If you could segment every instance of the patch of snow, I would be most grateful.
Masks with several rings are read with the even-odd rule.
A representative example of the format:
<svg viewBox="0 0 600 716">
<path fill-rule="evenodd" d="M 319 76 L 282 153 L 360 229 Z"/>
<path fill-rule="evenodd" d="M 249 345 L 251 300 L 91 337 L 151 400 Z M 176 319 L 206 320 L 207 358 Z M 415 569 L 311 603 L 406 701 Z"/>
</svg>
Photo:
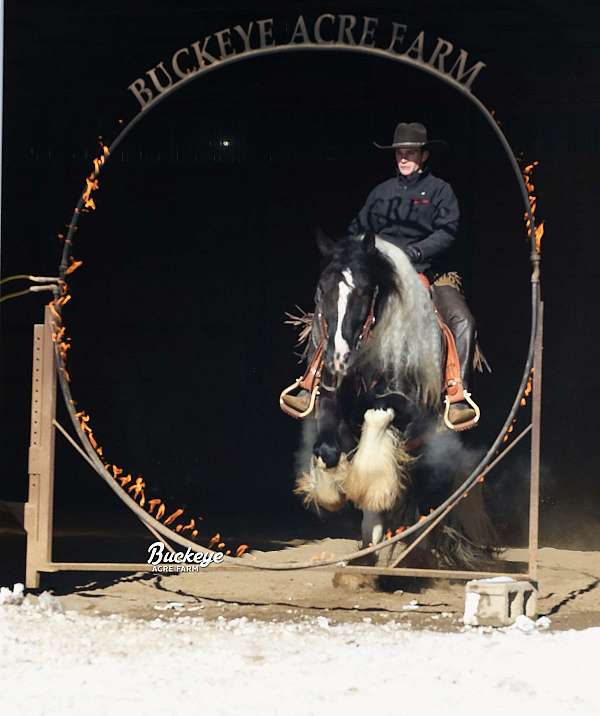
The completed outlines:
<svg viewBox="0 0 600 716">
<path fill-rule="evenodd" d="M 24 596 L 24 585 L 20 583 L 15 583 L 12 590 L 7 587 L 0 587 L 0 605 L 9 604 L 14 604 L 19 605 L 23 602 Z"/>
<path fill-rule="evenodd" d="M 59 599 L 46 590 L 39 595 L 37 602 L 38 608 L 46 612 L 63 613 L 64 611 L 63 607 Z"/>
<path fill-rule="evenodd" d="M 465 606 L 463 620 L 464 625 L 478 625 L 478 619 L 477 614 L 481 595 L 475 592 L 467 591 L 465 595 Z"/>
<path fill-rule="evenodd" d="M 0 688 L 2 713 L 50 716 L 81 712 L 83 695 L 85 716 L 139 712 L 147 716 L 163 716 L 174 708 L 220 716 L 263 714 L 271 716 L 306 716 L 310 714 L 366 714 L 385 704 L 393 712 L 400 697 L 407 704 L 418 704 L 423 715 L 448 713 L 469 716 L 503 716 L 507 713 L 582 714 L 600 713 L 596 661 L 584 655 L 596 653 L 600 637 L 600 628 L 560 632 L 546 631 L 550 620 L 541 616 L 531 630 L 466 628 L 461 632 L 413 631 L 401 619 L 380 624 L 359 621 L 337 625 L 324 616 L 291 622 L 258 622 L 245 617 L 212 621 L 175 610 L 167 619 L 135 620 L 116 615 L 105 617 L 44 610 L 38 606 L 4 602 L 0 610 Z"/>
</svg>

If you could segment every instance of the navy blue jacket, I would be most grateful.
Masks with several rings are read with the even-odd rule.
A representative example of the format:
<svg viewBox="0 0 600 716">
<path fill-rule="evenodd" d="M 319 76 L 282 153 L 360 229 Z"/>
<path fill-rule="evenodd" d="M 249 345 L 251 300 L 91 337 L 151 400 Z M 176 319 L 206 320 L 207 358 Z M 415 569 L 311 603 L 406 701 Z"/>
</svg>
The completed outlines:
<svg viewBox="0 0 600 716">
<path fill-rule="evenodd" d="M 450 185 L 435 176 L 427 169 L 406 177 L 399 174 L 377 186 L 371 191 L 363 207 L 348 228 L 348 235 L 357 235 L 371 230 L 402 249 L 412 245 L 420 249 L 422 258 L 419 263 L 414 264 L 417 271 L 424 272 L 439 264 L 435 260 L 451 246 L 456 237 L 460 215 L 457 199 Z"/>
</svg>

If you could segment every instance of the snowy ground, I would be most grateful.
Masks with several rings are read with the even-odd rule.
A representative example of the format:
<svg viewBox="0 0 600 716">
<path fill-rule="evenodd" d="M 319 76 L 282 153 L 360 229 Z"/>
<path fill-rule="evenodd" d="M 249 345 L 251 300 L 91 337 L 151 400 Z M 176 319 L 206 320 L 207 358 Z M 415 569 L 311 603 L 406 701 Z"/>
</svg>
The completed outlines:
<svg viewBox="0 0 600 716">
<path fill-rule="evenodd" d="M 306 618 L 299 622 L 257 622 L 242 618 L 212 622 L 168 610 L 153 620 L 134 620 L 120 615 L 92 616 L 63 611 L 52 599 L 0 605 L 0 713 L 51 716 L 57 714 L 100 715 L 181 713 L 185 708 L 213 716 L 224 714 L 298 715 L 325 714 L 370 714 L 376 708 L 386 714 L 410 713 L 461 716 L 507 713 L 510 708 L 514 714 L 599 714 L 600 706 L 597 665 L 600 628 L 564 632 L 465 629 L 461 634 L 414 630 L 401 623 L 374 624 L 366 616 L 362 622 L 333 625 L 326 617 Z"/>
</svg>

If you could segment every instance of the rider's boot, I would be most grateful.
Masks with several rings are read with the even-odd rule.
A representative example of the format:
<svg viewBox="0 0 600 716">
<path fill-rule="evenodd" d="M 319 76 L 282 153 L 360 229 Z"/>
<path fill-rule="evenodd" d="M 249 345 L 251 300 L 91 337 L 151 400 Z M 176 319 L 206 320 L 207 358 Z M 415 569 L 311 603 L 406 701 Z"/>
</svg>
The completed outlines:
<svg viewBox="0 0 600 716">
<path fill-rule="evenodd" d="M 461 292 L 452 285 L 435 285 L 433 291 L 435 305 L 441 316 L 452 332 L 455 340 L 460 365 L 463 388 L 467 392 L 471 375 L 471 369 L 475 347 L 475 321 Z M 467 403 L 463 401 L 450 405 L 448 419 L 453 426 L 458 427 L 476 418 L 476 411 Z"/>
</svg>

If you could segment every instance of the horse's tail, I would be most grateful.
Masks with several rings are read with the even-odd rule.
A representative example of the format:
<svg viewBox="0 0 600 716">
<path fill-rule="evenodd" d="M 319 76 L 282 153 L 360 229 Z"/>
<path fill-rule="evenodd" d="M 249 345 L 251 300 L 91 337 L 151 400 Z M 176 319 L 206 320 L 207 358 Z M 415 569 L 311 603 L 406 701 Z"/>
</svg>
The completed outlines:
<svg viewBox="0 0 600 716">
<path fill-rule="evenodd" d="M 433 548 L 438 555 L 443 566 L 459 569 L 475 569 L 484 570 L 491 567 L 492 563 L 499 553 L 497 533 L 487 512 L 482 489 L 477 485 L 459 503 L 450 514 L 448 519 L 434 532 L 433 543 Z"/>
</svg>

